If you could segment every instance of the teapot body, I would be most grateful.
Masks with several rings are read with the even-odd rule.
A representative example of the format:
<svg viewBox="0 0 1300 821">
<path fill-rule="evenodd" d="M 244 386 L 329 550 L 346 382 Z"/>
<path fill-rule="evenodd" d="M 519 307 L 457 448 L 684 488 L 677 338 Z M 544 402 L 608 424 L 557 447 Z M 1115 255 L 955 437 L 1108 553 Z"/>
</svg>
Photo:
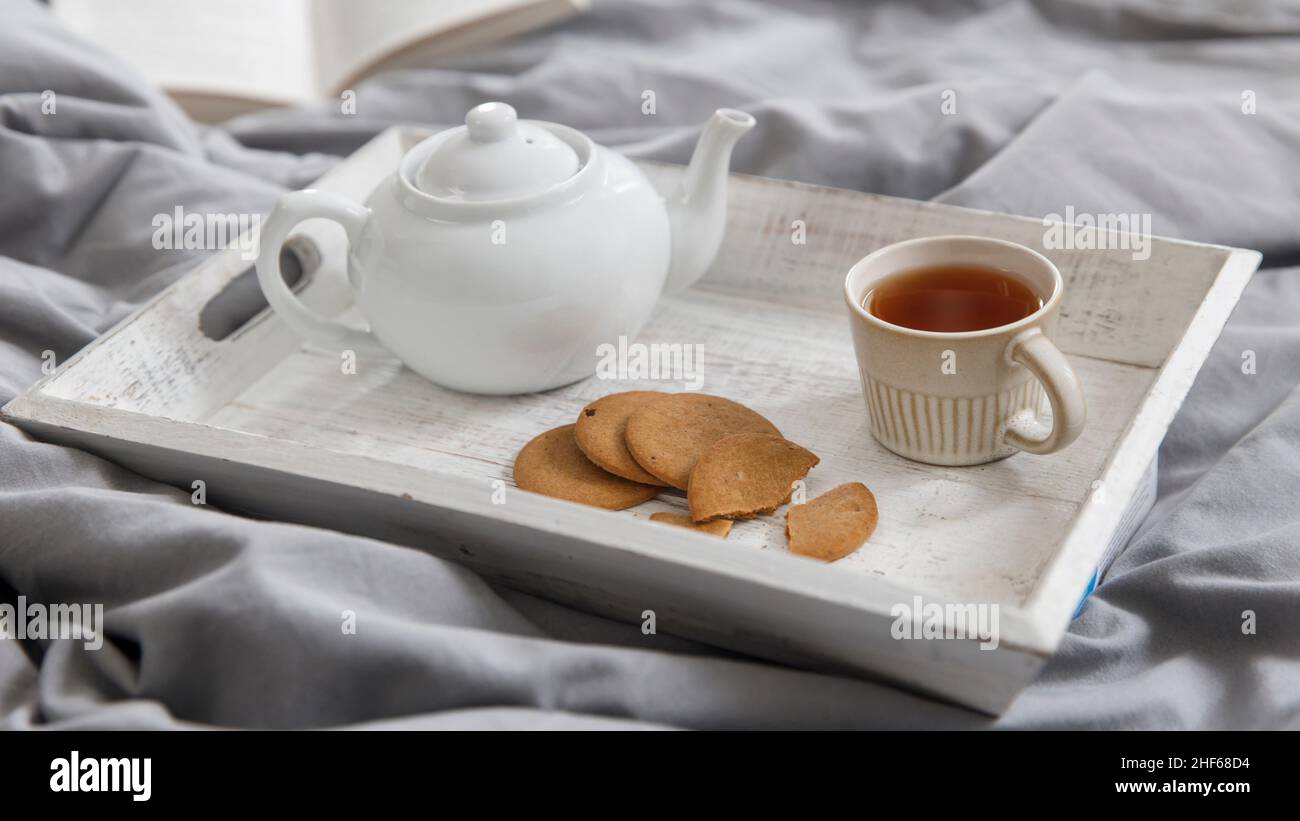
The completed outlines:
<svg viewBox="0 0 1300 821">
<path fill-rule="evenodd" d="M 448 388 L 482 394 L 516 394 L 552 389 L 593 374 L 600 344 L 634 336 L 648 319 L 665 281 L 671 257 L 670 225 L 663 201 L 640 170 L 623 156 L 595 146 L 584 172 L 591 178 L 543 207 L 526 203 L 463 209 L 450 215 L 429 204 L 403 175 L 408 163 L 377 187 L 365 205 L 370 212 L 350 248 L 349 273 L 361 311 L 378 341 L 418 374 Z"/>
<path fill-rule="evenodd" d="M 464 124 L 428 137 L 407 151 L 396 170 L 378 185 L 364 205 L 335 193 L 311 189 L 284 194 L 261 227 L 261 247 L 256 266 L 258 281 L 270 306 L 303 340 L 336 352 L 380 344 L 419 375 L 448 388 L 480 394 L 520 394 L 553 389 L 596 373 L 603 344 L 620 348 L 620 337 L 636 337 L 665 287 L 680 291 L 702 276 L 719 250 L 725 227 L 727 172 L 732 146 L 755 124 L 752 116 L 734 109 L 719 109 L 704 126 L 690 163 L 674 193 L 665 200 L 635 164 L 566 125 L 518 119 L 512 106 L 494 101 L 471 108 Z M 299 300 L 285 283 L 279 263 L 282 246 L 298 222 L 315 218 L 331 219 L 343 228 L 349 240 L 348 275 L 368 331 L 318 313 Z"/>
</svg>

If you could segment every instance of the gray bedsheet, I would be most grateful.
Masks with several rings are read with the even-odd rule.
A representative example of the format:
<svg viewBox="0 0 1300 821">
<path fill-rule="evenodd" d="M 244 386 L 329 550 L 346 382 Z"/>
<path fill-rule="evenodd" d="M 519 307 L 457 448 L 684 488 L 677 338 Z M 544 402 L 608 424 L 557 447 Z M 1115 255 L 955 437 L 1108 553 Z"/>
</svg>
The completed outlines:
<svg viewBox="0 0 1300 821">
<path fill-rule="evenodd" d="M 359 86 L 359 114 L 345 118 L 334 107 L 261 113 L 215 129 L 197 128 L 129 69 L 66 32 L 31 0 L 0 1 L 0 402 L 38 379 L 44 350 L 64 360 L 203 258 L 199 252 L 153 250 L 151 217 L 174 210 L 260 211 L 392 122 L 451 124 L 482 99 L 507 98 L 527 116 L 566 121 L 638 156 L 685 161 L 698 123 L 717 105 L 739 105 L 758 116 L 758 130 L 740 145 L 736 170 L 1038 216 L 1073 205 L 1079 212 L 1150 212 L 1155 233 L 1262 249 L 1266 257 L 1161 448 L 1160 501 L 1038 679 L 999 721 L 870 683 L 784 669 L 609 622 L 488 584 L 469 571 L 411 549 L 304 527 L 254 521 L 191 505 L 188 496 L 77 451 L 40 443 L 0 423 L 0 601 L 105 602 L 108 643 L 91 653 L 75 642 L 0 642 L 0 725 L 11 727 L 496 727 L 501 728 L 1300 727 L 1300 256 L 1300 9 L 1244 3 L 1015 1 L 896 3 L 598 0 L 591 15 L 448 68 L 387 74 Z M 340 610 L 359 613 L 358 637 L 341 637 Z M 957 115 L 937 116 L 943 90 L 956 90 Z M 657 91 L 657 115 L 640 114 L 641 90 Z M 41 91 L 56 90 L 56 114 L 41 114 Z M 1245 350 L 1255 351 L 1256 374 L 1242 373 Z M 1243 634 L 1243 612 L 1254 611 L 1256 632 Z M 1253 92 L 1255 114 L 1242 112 L 1245 91 Z"/>
</svg>

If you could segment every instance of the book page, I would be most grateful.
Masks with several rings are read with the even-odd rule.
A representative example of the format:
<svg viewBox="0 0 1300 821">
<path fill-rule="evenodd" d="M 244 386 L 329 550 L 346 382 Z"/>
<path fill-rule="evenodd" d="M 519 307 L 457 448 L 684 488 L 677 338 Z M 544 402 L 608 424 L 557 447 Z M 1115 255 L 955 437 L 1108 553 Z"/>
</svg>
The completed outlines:
<svg viewBox="0 0 1300 821">
<path fill-rule="evenodd" d="M 312 30 L 309 0 L 113 0 L 53 0 L 54 13 L 80 35 L 114 53 L 168 91 L 243 97 L 274 102 L 306 102 L 316 97 L 315 61 L 310 41 Z"/>
<path fill-rule="evenodd" d="M 352 0 L 320 0 L 312 6 L 315 27 L 316 67 L 320 95 L 342 91 L 341 84 L 354 80 L 393 55 L 445 34 L 448 40 L 464 39 L 465 44 L 482 42 L 484 32 L 492 29 L 511 34 L 508 19 L 513 18 L 521 22 L 520 28 L 530 28 L 529 21 L 546 22 L 573 13 L 586 4 L 584 0 L 387 0 L 381 3 L 363 3 Z M 435 49 L 426 49 L 422 52 L 428 57 Z"/>
</svg>

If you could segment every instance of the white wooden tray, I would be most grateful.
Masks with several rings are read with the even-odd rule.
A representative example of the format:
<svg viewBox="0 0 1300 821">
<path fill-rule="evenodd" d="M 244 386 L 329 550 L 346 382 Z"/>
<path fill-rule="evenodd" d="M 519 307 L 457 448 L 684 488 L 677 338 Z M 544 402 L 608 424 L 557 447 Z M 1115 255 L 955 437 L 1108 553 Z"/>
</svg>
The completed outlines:
<svg viewBox="0 0 1300 821">
<path fill-rule="evenodd" d="M 631 512 L 605 512 L 530 494 L 510 486 L 512 458 L 528 438 L 572 419 L 587 400 L 637 387 L 678 390 L 680 383 L 589 380 L 551 393 L 511 398 L 472 397 L 439 389 L 379 354 L 364 354 L 348 375 L 336 355 L 303 347 L 272 313 L 237 316 L 255 287 L 237 250 L 217 255 L 5 407 L 3 417 L 40 437 L 85 448 L 155 478 L 187 488 L 202 479 L 210 504 L 354 532 L 425 548 L 519 587 L 639 624 L 645 611 L 654 610 L 657 628 L 789 663 L 880 677 L 990 712 L 1002 711 L 1053 651 L 1181 401 L 1260 258 L 1255 251 L 1154 239 L 1150 260 L 1134 263 L 1130 251 L 1044 251 L 1041 221 L 771 180 L 733 176 L 728 232 L 719 260 L 701 283 L 680 297 L 664 300 L 638 341 L 703 344 L 703 390 L 750 404 L 823 459 L 807 480 L 809 498 L 841 482 L 862 480 L 875 491 L 881 508 L 880 526 L 864 549 L 830 566 L 786 553 L 783 514 L 737 525 L 727 541 L 646 521 L 651 511 L 684 508 L 684 496 L 668 494 Z M 1059 265 L 1067 281 L 1058 339 L 1085 385 L 1091 417 L 1080 441 L 1055 457 L 1018 456 L 978 468 L 938 468 L 907 462 L 870 438 L 840 291 L 850 264 L 880 245 L 911 237 L 950 232 L 1002 237 L 1040 249 Z M 981 649 L 977 640 L 898 640 L 891 636 L 896 604 L 912 605 L 919 594 L 925 603 L 998 605 L 1000 634 L 997 650 Z M 302 226 L 303 298 L 325 312 L 348 309 L 343 238 L 335 227 L 309 221 Z M 422 132 L 396 129 L 384 133 L 320 181 L 319 186 L 363 198 Z M 658 185 L 672 184 L 679 167 L 646 166 Z M 806 226 L 806 245 L 792 242 L 796 219 Z"/>
</svg>

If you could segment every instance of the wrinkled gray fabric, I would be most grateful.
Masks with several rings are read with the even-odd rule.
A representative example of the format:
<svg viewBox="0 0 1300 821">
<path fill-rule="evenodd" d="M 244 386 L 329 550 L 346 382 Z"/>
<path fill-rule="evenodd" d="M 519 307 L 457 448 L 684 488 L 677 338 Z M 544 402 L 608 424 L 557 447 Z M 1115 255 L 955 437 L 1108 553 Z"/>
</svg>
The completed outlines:
<svg viewBox="0 0 1300 821">
<path fill-rule="evenodd" d="M 202 253 L 152 249 L 151 216 L 170 211 L 265 211 L 280 191 L 305 184 L 389 123 L 453 124 L 472 103 L 503 97 L 529 116 L 568 122 L 637 156 L 685 161 L 699 121 L 720 104 L 745 107 L 760 123 L 738 150 L 735 170 L 1038 216 L 1054 212 L 1151 212 L 1155 233 L 1262 249 L 1267 256 L 1168 435 L 1162 451 L 1158 507 L 1075 621 L 1052 662 L 999 722 L 880 685 L 785 669 L 603 620 L 488 584 L 469 571 L 414 550 L 310 528 L 249 520 L 189 504 L 189 495 L 0 424 L 0 599 L 106 603 L 109 644 L 93 653 L 74 642 L 0 642 L 0 723 L 6 727 L 835 728 L 1300 727 L 1300 268 L 1300 138 L 1300 8 L 1239 2 L 1041 2 L 891 3 L 599 0 L 590 15 L 445 68 L 382 74 L 358 87 L 358 115 L 345 118 L 334 107 L 264 112 L 212 129 L 198 128 L 119 62 L 64 32 L 36 3 L 0 0 L 0 401 L 7 401 L 39 377 L 43 350 L 65 359 L 201 260 Z M 358 637 L 340 637 L 340 610 L 358 612 Z M 42 90 L 57 91 L 57 114 L 40 114 Z M 943 90 L 956 91 L 957 114 L 939 115 Z M 642 90 L 657 92 L 657 114 L 641 115 Z M 1241 372 L 1245 349 L 1256 352 L 1257 374 Z M 1255 612 L 1257 633 L 1241 633 L 1245 610 Z M 1258 113 L 1242 113 L 1243 91 L 1253 91 Z"/>
</svg>

